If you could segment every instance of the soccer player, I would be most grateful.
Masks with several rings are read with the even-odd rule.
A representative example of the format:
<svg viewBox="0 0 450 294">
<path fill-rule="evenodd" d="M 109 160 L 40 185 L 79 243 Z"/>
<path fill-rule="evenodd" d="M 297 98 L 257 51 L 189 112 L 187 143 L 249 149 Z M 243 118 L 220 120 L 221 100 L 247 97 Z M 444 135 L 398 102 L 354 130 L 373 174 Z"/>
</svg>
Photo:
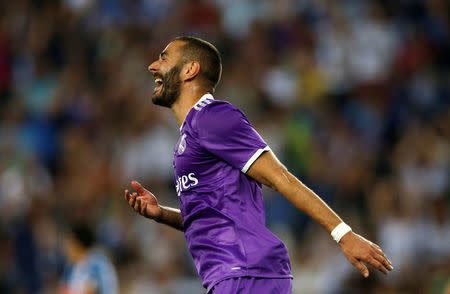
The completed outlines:
<svg viewBox="0 0 450 294">
<path fill-rule="evenodd" d="M 95 244 L 95 236 L 91 229 L 87 224 L 79 223 L 73 223 L 65 236 L 64 244 L 67 257 L 70 265 L 65 269 L 58 293 L 61 294 L 118 294 L 118 284 L 116 272 L 113 265 L 105 254 L 100 249 L 93 247 Z"/>
<path fill-rule="evenodd" d="M 338 243 L 347 259 L 366 277 L 370 274 L 363 262 L 370 265 L 386 274 L 393 269 L 391 263 L 378 246 L 353 232 L 349 226 L 313 192 L 288 171 L 280 162 L 240 110 L 227 102 L 214 99 L 213 94 L 221 77 L 222 67 L 220 52 L 211 44 L 198 38 L 182 36 L 174 39 L 148 68 L 154 77 L 156 85 L 152 98 L 154 104 L 170 108 L 180 126 L 180 138 L 174 149 L 175 186 L 181 210 L 160 205 L 154 195 L 135 181 L 131 183 L 136 192 L 125 191 L 125 198 L 134 210 L 144 216 L 184 232 L 190 252 L 207 293 L 219 294 L 242 293 L 273 293 L 284 294 L 292 292 L 291 268 L 288 253 L 284 244 L 266 228 L 261 185 L 266 185 L 281 193 L 298 208 L 309 215 L 326 229 Z"/>
</svg>

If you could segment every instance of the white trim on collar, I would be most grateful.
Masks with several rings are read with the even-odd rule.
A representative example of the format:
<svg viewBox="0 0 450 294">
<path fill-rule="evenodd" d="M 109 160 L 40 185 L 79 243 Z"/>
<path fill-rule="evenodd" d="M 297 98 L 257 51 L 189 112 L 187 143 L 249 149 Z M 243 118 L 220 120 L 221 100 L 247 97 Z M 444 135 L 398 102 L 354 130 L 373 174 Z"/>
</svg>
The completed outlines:
<svg viewBox="0 0 450 294">
<path fill-rule="evenodd" d="M 192 109 L 193 108 L 197 111 L 199 111 L 208 104 L 209 104 L 212 102 L 208 100 L 214 100 L 213 94 L 207 93 L 203 95 L 191 109 L 188 113 L 189 116 L 189 113 Z M 182 129 L 185 121 L 184 120 L 180 127 L 180 133 Z"/>
</svg>

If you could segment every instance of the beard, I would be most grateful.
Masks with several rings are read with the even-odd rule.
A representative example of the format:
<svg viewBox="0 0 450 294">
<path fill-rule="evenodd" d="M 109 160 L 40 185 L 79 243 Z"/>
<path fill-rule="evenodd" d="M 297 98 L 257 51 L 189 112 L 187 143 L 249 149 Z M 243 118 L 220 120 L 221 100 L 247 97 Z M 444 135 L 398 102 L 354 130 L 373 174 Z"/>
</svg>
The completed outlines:
<svg viewBox="0 0 450 294">
<path fill-rule="evenodd" d="M 159 93 L 154 93 L 152 97 L 152 102 L 157 105 L 170 108 L 177 100 L 180 94 L 181 88 L 181 81 L 179 75 L 181 71 L 181 65 L 176 65 L 169 70 L 166 74 L 162 75 L 156 75 L 161 78 L 163 82 L 162 87 Z"/>
</svg>

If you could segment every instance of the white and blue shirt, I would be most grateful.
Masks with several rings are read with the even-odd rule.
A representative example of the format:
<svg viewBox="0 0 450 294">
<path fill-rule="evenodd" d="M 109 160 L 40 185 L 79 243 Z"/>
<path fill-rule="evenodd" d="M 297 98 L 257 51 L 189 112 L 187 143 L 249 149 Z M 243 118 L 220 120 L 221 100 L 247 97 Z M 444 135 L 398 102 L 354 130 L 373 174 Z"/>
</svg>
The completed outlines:
<svg viewBox="0 0 450 294">
<path fill-rule="evenodd" d="M 113 265 L 105 255 L 99 250 L 92 250 L 86 257 L 79 261 L 71 267 L 66 270 L 63 277 L 60 294 L 84 294 L 93 289 L 95 293 L 104 294 L 119 294 L 118 287 L 117 275 Z"/>
</svg>

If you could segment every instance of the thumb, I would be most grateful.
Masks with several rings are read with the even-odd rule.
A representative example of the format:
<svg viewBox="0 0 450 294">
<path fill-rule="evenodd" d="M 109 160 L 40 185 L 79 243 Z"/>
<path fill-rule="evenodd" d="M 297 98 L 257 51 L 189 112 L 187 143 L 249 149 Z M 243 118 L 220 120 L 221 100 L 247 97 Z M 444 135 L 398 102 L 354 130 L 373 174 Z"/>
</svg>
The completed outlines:
<svg viewBox="0 0 450 294">
<path fill-rule="evenodd" d="M 141 184 L 136 181 L 132 181 L 131 184 L 133 188 L 137 191 L 140 196 L 142 196 L 144 194 L 148 193 L 148 192 Z"/>
<path fill-rule="evenodd" d="M 369 271 L 367 267 L 362 263 L 358 260 L 357 259 L 353 259 L 349 261 L 360 271 L 362 275 L 366 278 L 369 276 Z"/>
</svg>

